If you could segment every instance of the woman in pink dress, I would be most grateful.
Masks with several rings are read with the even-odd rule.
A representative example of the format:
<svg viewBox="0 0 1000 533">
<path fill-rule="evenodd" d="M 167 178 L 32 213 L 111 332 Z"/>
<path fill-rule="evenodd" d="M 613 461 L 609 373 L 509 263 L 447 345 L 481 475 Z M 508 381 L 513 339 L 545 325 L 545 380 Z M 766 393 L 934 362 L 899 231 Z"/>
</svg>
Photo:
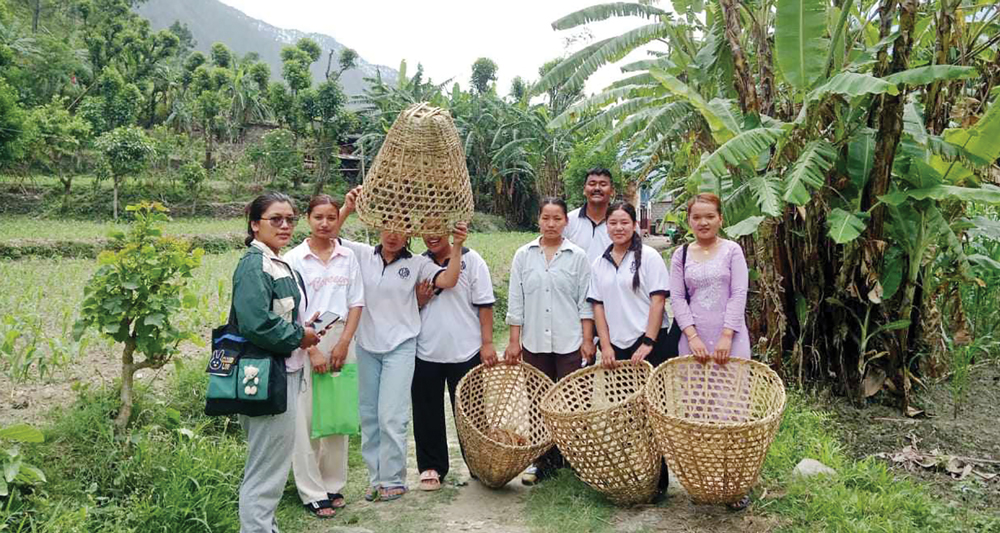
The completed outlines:
<svg viewBox="0 0 1000 533">
<path fill-rule="evenodd" d="M 693 354 L 698 362 L 726 365 L 731 357 L 750 359 L 751 350 L 745 316 L 748 281 L 748 270 L 743 252 L 738 243 L 718 237 L 723 222 L 720 199 L 714 194 L 698 194 L 688 202 L 688 223 L 696 238 L 696 242 L 681 247 L 672 255 L 670 280 L 671 304 L 675 319 L 683 332 L 677 349 L 680 355 Z M 749 401 L 749 390 L 732 395 L 704 390 L 689 389 L 688 393 L 702 398 L 705 406 L 712 406 L 712 419 L 729 418 L 726 409 L 718 406 Z M 744 496 L 740 501 L 728 505 L 735 510 L 745 509 L 749 504 L 749 496 Z M 709 388 L 713 382 L 713 378 L 709 378 Z M 701 418 L 696 412 L 692 417 Z"/>
<path fill-rule="evenodd" d="M 717 236 L 723 222 L 720 200 L 715 194 L 705 193 L 694 196 L 688 203 L 688 222 L 697 239 L 688 246 L 686 262 L 682 261 L 683 247 L 674 252 L 671 263 L 671 307 L 678 324 L 684 333 L 679 342 L 679 355 L 693 354 L 699 362 L 705 363 L 712 359 L 718 364 L 726 364 L 730 357 L 750 359 L 751 349 L 745 315 L 748 281 L 748 270 L 744 254 L 738 243 Z"/>
</svg>

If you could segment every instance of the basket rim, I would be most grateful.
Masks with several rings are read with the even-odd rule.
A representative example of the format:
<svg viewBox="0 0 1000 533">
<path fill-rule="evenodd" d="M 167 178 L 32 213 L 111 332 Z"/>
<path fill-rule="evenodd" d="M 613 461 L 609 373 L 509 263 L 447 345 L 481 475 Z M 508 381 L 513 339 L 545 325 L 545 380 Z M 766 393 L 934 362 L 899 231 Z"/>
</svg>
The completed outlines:
<svg viewBox="0 0 1000 533">
<path fill-rule="evenodd" d="M 598 363 L 577 370 L 559 380 L 548 390 L 539 403 L 539 409 L 544 414 L 563 418 L 588 417 L 598 414 L 604 414 L 620 408 L 626 403 L 638 397 L 641 402 L 646 403 L 645 391 L 648 384 L 648 378 L 639 390 L 631 394 L 624 400 L 608 407 L 577 413 L 564 413 L 551 410 L 546 407 L 550 400 L 550 396 L 554 395 L 560 384 L 577 378 L 588 373 L 595 373 L 601 371 L 614 371 L 614 369 L 608 369 Z M 655 369 L 648 361 L 643 360 L 638 362 L 626 361 L 618 361 L 619 365 L 635 365 L 640 366 L 645 365 L 650 371 L 649 375 L 650 379 Z"/>
<path fill-rule="evenodd" d="M 669 365 L 678 365 L 697 361 L 693 355 L 672 358 L 655 368 L 644 388 L 643 395 L 648 410 L 651 416 L 676 424 L 693 428 L 722 428 L 729 429 L 761 426 L 773 423 L 775 418 L 781 418 L 787 406 L 787 394 L 784 382 L 777 373 L 766 364 L 751 359 L 731 358 L 727 364 L 741 364 L 753 367 L 773 376 L 781 385 L 778 391 L 780 398 L 780 407 L 761 419 L 749 422 L 721 422 L 697 421 L 668 414 L 655 402 L 651 400 L 653 378 L 659 373 L 665 372 Z"/>
<path fill-rule="evenodd" d="M 475 424 L 468 423 L 464 424 L 475 433 L 477 437 L 503 449 L 514 451 L 521 451 L 547 447 L 552 445 L 552 441 L 551 437 L 546 443 L 523 446 L 518 446 L 500 442 L 489 437 L 478 428 Z M 459 418 L 466 419 L 463 406 L 461 399 L 461 392 L 466 383 L 468 377 L 475 372 L 483 372 L 490 368 L 481 363 L 467 372 L 461 379 L 456 387 L 456 397 L 458 400 L 455 405 L 456 413 L 456 425 L 458 422 Z M 523 370 L 534 373 L 543 378 L 549 385 L 545 394 L 551 390 L 554 384 L 550 378 L 538 369 L 522 361 L 515 365 L 508 365 L 501 361 L 497 365 L 515 366 Z"/>
</svg>

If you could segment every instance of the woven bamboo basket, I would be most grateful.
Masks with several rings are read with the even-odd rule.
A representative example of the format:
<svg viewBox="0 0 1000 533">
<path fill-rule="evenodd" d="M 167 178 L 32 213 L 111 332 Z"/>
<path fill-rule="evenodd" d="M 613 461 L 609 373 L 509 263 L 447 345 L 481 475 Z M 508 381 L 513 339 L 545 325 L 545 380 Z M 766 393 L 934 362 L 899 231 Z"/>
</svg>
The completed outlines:
<svg viewBox="0 0 1000 533">
<path fill-rule="evenodd" d="M 619 505 L 631 505 L 650 501 L 655 494 L 660 471 L 660 459 L 647 418 L 643 392 L 653 367 L 647 362 L 638 363 L 624 362 L 612 370 L 594 366 L 578 370 L 558 382 L 542 400 L 541 409 L 543 419 L 560 450 L 582 480 Z"/>
<path fill-rule="evenodd" d="M 373 227 L 407 235 L 439 235 L 448 233 L 457 222 L 472 220 L 474 206 L 471 185 L 463 147 L 449 111 L 421 103 L 409 107 L 400 114 L 389 131 L 363 183 L 363 190 L 358 200 L 357 209 L 362 221 Z"/>
<path fill-rule="evenodd" d="M 761 363 L 749 360 L 733 359 L 726 365 L 700 364 L 691 355 L 671 360 L 658 367 L 647 384 L 645 395 L 657 445 L 671 469 L 694 501 L 707 504 L 734 503 L 746 495 L 757 482 L 765 457 L 778 429 L 785 406 L 786 398 L 783 382 L 772 369 Z"/>
<path fill-rule="evenodd" d="M 456 424 L 470 472 L 488 487 L 500 489 L 551 448 L 553 442 L 550 434 L 542 422 L 538 406 L 543 395 L 551 389 L 553 383 L 545 374 L 529 365 L 523 363 L 516 365 L 477 366 L 464 376 L 457 386 Z"/>
</svg>

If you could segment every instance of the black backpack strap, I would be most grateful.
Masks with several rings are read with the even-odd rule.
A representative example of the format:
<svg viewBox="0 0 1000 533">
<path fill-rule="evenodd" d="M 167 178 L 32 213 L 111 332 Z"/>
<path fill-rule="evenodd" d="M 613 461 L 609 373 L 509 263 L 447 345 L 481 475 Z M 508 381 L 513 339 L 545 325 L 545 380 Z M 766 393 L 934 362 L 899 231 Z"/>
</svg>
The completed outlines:
<svg viewBox="0 0 1000 533">
<path fill-rule="evenodd" d="M 685 298 L 686 302 L 690 303 L 690 297 L 686 283 L 685 273 L 687 253 L 689 244 L 685 243 L 682 249 L 682 281 L 684 284 L 684 288 Z"/>
</svg>

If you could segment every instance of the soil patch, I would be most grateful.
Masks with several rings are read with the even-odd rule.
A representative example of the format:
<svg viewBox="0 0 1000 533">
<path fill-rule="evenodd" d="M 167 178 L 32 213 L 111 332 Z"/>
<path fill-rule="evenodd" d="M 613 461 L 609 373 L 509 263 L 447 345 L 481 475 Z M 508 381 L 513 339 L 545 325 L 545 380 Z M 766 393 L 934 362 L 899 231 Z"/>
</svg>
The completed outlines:
<svg viewBox="0 0 1000 533">
<path fill-rule="evenodd" d="M 953 417 L 954 405 L 947 380 L 930 383 L 926 389 L 917 391 L 914 404 L 925 413 L 915 418 L 908 418 L 895 407 L 878 403 L 859 408 L 842 399 L 831 400 L 824 407 L 832 411 L 841 430 L 841 440 L 853 456 L 859 459 L 886 452 L 891 455 L 909 446 L 915 446 L 921 453 L 929 455 L 936 450 L 941 455 L 980 459 L 987 462 L 975 464 L 975 470 L 987 474 L 1000 474 L 1000 426 L 997 422 L 996 408 L 1000 403 L 1000 360 L 977 364 L 972 368 L 967 399 L 960 408 L 957 418 Z M 955 505 L 971 506 L 980 511 L 1000 509 L 1000 475 L 989 481 L 975 475 L 967 475 L 964 479 L 958 480 L 943 467 L 925 468 L 912 463 L 904 464 L 887 460 L 894 470 L 926 485 L 934 494 Z"/>
</svg>

